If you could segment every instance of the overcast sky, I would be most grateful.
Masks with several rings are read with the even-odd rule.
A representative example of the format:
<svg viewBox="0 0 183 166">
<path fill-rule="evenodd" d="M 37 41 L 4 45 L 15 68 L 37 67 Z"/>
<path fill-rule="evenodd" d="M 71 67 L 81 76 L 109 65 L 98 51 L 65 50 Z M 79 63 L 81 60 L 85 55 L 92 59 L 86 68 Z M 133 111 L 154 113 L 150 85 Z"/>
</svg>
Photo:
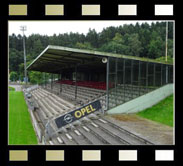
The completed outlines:
<svg viewBox="0 0 183 166">
<path fill-rule="evenodd" d="M 47 35 L 50 36 L 54 34 L 60 34 L 65 33 L 76 32 L 85 34 L 88 32 L 89 28 L 94 29 L 98 32 L 101 32 L 103 29 L 104 28 L 111 26 L 118 26 L 126 24 L 137 24 L 135 23 L 139 22 L 139 24 L 146 22 L 150 24 L 153 22 L 158 22 L 156 21 L 120 21 L 117 20 L 113 21 L 9 21 L 9 35 L 11 35 L 13 33 L 17 35 L 18 34 L 22 34 L 22 32 L 20 30 L 20 26 L 24 25 L 27 26 L 27 30 L 25 33 L 26 36 L 33 34 Z"/>
</svg>

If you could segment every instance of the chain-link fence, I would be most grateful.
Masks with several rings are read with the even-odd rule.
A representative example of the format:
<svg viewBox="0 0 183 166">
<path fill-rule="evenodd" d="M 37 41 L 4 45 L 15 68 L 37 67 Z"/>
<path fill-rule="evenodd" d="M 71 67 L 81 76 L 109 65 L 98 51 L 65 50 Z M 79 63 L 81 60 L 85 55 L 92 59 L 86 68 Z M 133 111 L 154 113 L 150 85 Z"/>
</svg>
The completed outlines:
<svg viewBox="0 0 183 166">
<path fill-rule="evenodd" d="M 108 109 L 112 108 L 118 105 L 128 101 L 134 98 L 149 92 L 157 88 L 169 83 L 173 83 L 173 65 L 149 62 L 130 59 L 115 58 L 109 57 L 108 60 L 108 75 L 107 101 Z"/>
</svg>

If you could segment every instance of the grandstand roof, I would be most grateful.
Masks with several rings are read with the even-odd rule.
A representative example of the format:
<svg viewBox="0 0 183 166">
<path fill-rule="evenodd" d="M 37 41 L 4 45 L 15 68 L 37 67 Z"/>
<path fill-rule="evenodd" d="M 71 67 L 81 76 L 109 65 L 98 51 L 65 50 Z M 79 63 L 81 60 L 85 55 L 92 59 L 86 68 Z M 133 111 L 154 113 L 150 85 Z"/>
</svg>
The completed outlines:
<svg viewBox="0 0 183 166">
<path fill-rule="evenodd" d="M 59 73 L 62 69 L 73 68 L 77 65 L 82 66 L 86 65 L 94 68 L 96 67 L 100 67 L 102 63 L 101 62 L 101 58 L 106 57 L 112 57 L 137 60 L 148 62 L 159 63 L 161 62 L 154 60 L 146 58 L 137 57 L 124 55 L 111 53 L 102 52 L 90 50 L 85 50 L 81 49 L 71 48 L 59 46 L 48 45 L 46 49 L 27 67 L 27 70 L 31 70 L 44 72 L 53 73 Z M 162 63 L 165 64 L 169 64 L 167 63 Z"/>
</svg>

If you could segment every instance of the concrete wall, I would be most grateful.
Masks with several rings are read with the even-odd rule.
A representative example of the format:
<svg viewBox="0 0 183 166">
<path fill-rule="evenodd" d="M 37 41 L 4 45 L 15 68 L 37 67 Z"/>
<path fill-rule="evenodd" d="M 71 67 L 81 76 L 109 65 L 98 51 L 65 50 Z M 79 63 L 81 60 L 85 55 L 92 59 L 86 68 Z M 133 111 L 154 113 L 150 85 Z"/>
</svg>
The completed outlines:
<svg viewBox="0 0 183 166">
<path fill-rule="evenodd" d="M 112 114 L 129 113 L 135 113 L 143 110 L 147 108 L 151 107 L 168 96 L 172 94 L 173 94 L 173 84 L 168 84 L 151 92 L 136 98 L 130 101 L 118 106 L 107 111 L 107 114 Z"/>
<path fill-rule="evenodd" d="M 41 142 L 42 140 L 42 133 L 38 123 L 34 115 L 32 110 L 29 110 L 29 111 L 31 115 L 32 123 L 35 131 L 37 135 L 38 141 Z"/>
</svg>

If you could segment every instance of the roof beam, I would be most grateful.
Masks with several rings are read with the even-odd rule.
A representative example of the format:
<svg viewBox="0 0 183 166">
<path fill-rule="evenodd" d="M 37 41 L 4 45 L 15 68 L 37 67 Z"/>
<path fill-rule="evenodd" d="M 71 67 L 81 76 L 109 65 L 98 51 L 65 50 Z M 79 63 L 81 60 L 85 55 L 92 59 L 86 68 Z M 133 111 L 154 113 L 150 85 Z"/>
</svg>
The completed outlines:
<svg viewBox="0 0 183 166">
<path fill-rule="evenodd" d="M 39 59 L 42 59 L 47 60 L 60 62 L 63 63 L 74 63 L 80 62 L 82 61 L 77 61 L 73 60 L 75 61 L 71 60 L 68 61 L 64 60 L 55 58 L 57 59 L 54 59 L 50 57 L 44 56 Z"/>
<path fill-rule="evenodd" d="M 71 56 L 72 54 L 79 54 L 79 53 L 72 53 L 72 52 L 66 55 L 57 54 L 57 53 L 48 53 L 48 52 L 44 54 L 48 54 L 48 55 L 54 55 L 54 56 L 58 56 L 58 57 L 67 57 L 67 58 L 73 58 L 77 60 L 86 60 L 86 58 L 83 58 L 83 57 L 76 57 L 76 56 Z M 83 54 L 83 55 L 86 55 L 86 54 Z M 91 57 L 87 59 L 90 59 Z M 82 54 L 80 53 L 80 54 Z"/>
</svg>

